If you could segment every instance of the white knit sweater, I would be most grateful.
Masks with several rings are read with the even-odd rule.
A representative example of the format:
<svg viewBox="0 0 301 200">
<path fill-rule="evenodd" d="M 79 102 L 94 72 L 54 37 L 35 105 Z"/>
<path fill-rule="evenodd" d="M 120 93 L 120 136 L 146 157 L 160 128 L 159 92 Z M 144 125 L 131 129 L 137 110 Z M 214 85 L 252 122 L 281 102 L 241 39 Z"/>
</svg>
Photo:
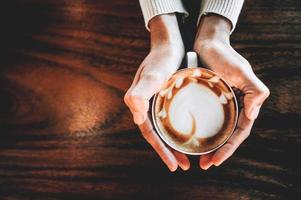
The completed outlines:
<svg viewBox="0 0 301 200">
<path fill-rule="evenodd" d="M 201 17 L 201 16 L 205 15 L 209 13 L 214 13 L 225 17 L 231 21 L 232 25 L 232 32 L 236 25 L 238 17 L 240 13 L 244 0 L 203 0 L 201 6 L 198 23 Z M 163 14 L 172 13 L 179 13 L 184 14 L 184 18 L 188 16 L 188 12 L 185 9 L 183 5 L 181 0 L 139 0 L 144 18 L 146 27 L 149 31 L 148 22 L 155 16 Z"/>
</svg>

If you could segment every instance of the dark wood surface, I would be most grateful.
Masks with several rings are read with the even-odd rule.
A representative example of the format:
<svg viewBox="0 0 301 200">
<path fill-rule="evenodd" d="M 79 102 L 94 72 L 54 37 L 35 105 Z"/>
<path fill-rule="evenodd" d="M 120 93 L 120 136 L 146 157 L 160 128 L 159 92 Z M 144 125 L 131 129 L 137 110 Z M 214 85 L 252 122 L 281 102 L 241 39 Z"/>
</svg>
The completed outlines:
<svg viewBox="0 0 301 200">
<path fill-rule="evenodd" d="M 192 157 L 193 165 L 191 171 L 170 173 L 150 147 L 144 140 L 131 120 L 131 116 L 123 102 L 123 96 L 131 81 L 137 68 L 149 51 L 149 36 L 144 27 L 143 20 L 138 1 L 128 0 L 76 0 L 68 1 L 42 0 L 9 0 L 1 3 L 0 10 L 0 162 L 0 200 L 27 199 L 210 199 L 300 199 L 301 90 L 301 2 L 297 0 L 246 0 L 236 31 L 232 36 L 232 44 L 241 54 L 249 60 L 258 76 L 267 84 L 271 91 L 271 96 L 265 104 L 249 138 L 229 160 L 219 168 L 213 167 L 207 171 L 203 171 L 198 168 L 197 158 Z M 186 2 L 188 8 L 192 8 L 191 17 L 182 28 L 187 48 L 192 44 L 195 26 L 197 3 L 191 0 Z"/>
</svg>

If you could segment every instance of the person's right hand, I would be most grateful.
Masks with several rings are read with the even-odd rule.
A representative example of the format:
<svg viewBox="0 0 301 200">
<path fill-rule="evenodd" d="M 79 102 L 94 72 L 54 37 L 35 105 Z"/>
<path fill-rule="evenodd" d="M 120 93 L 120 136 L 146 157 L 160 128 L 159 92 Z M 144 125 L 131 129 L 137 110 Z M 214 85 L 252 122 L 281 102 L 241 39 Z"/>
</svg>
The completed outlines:
<svg viewBox="0 0 301 200">
<path fill-rule="evenodd" d="M 124 101 L 129 108 L 133 116 L 134 121 L 138 126 L 147 142 L 152 146 L 171 171 L 175 171 L 179 165 L 184 170 L 188 170 L 190 166 L 190 163 L 186 155 L 166 147 L 154 130 L 151 122 L 148 116 L 149 104 L 150 98 L 161 89 L 163 85 L 179 67 L 184 55 L 184 47 L 177 23 L 176 16 L 173 14 L 155 16 L 150 22 L 151 42 L 151 50 L 138 69 L 132 84 L 124 96 Z"/>
</svg>

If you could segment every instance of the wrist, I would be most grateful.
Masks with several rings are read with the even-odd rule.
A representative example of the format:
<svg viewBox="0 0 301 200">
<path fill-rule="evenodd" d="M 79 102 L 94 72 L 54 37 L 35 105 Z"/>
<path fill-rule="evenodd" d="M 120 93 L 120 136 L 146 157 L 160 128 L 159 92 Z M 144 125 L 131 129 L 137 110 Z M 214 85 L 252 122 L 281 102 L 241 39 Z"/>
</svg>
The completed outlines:
<svg viewBox="0 0 301 200">
<path fill-rule="evenodd" d="M 183 48 L 183 52 L 184 51 L 184 47 L 181 35 L 179 29 L 177 19 L 175 14 L 162 14 L 164 15 L 159 15 L 155 17 L 149 22 L 151 41 L 151 48 L 164 47 Z"/>
<path fill-rule="evenodd" d="M 231 26 L 231 22 L 227 19 L 226 18 L 219 15 L 214 14 L 210 14 L 203 17 L 200 22 L 196 36 L 196 43 L 199 43 L 203 41 L 217 41 L 228 44 L 230 43 Z"/>
</svg>

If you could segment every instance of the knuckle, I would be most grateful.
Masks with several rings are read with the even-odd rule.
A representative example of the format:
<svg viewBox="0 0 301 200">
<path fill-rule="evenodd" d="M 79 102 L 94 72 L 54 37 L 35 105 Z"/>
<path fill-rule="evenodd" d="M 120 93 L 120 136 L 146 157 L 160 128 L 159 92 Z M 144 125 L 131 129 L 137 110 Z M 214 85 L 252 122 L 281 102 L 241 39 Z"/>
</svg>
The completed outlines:
<svg viewBox="0 0 301 200">
<path fill-rule="evenodd" d="M 126 105 L 128 105 L 129 101 L 129 96 L 128 92 L 124 95 L 123 99 Z"/>
<path fill-rule="evenodd" d="M 124 102 L 128 105 L 129 105 L 134 102 L 134 98 L 140 97 L 136 94 L 132 94 L 134 93 L 132 91 L 128 91 L 124 96 Z"/>
<path fill-rule="evenodd" d="M 237 143 L 235 143 L 231 142 L 233 143 L 228 143 L 226 146 L 225 151 L 230 152 L 230 156 L 229 154 L 230 157 L 233 153 L 238 147 Z"/>
<path fill-rule="evenodd" d="M 264 100 L 269 97 L 270 93 L 270 90 L 268 89 L 269 88 L 264 85 L 260 90 L 259 94 L 262 99 Z"/>
<path fill-rule="evenodd" d="M 242 137 L 242 142 L 244 140 L 248 137 L 249 137 L 251 132 L 247 129 L 243 127 L 238 127 L 239 130 Z"/>
<path fill-rule="evenodd" d="M 260 101 L 261 103 L 266 99 L 269 97 L 270 93 L 270 91 L 268 87 L 260 80 L 256 77 L 256 80 L 254 84 L 254 94 L 256 95 L 256 99 Z"/>
<path fill-rule="evenodd" d="M 146 129 L 142 131 L 142 134 L 145 140 L 149 142 L 147 143 L 150 143 L 151 144 L 153 140 L 152 139 L 151 137 L 152 131 L 151 129 Z"/>
<path fill-rule="evenodd" d="M 159 152 L 165 151 L 164 150 L 164 146 L 161 144 L 156 142 L 152 142 L 154 143 L 150 145 L 154 146 L 152 147 L 155 149 Z"/>
<path fill-rule="evenodd" d="M 266 86 L 264 92 L 264 97 L 267 98 L 270 96 L 270 91 Z"/>
</svg>

